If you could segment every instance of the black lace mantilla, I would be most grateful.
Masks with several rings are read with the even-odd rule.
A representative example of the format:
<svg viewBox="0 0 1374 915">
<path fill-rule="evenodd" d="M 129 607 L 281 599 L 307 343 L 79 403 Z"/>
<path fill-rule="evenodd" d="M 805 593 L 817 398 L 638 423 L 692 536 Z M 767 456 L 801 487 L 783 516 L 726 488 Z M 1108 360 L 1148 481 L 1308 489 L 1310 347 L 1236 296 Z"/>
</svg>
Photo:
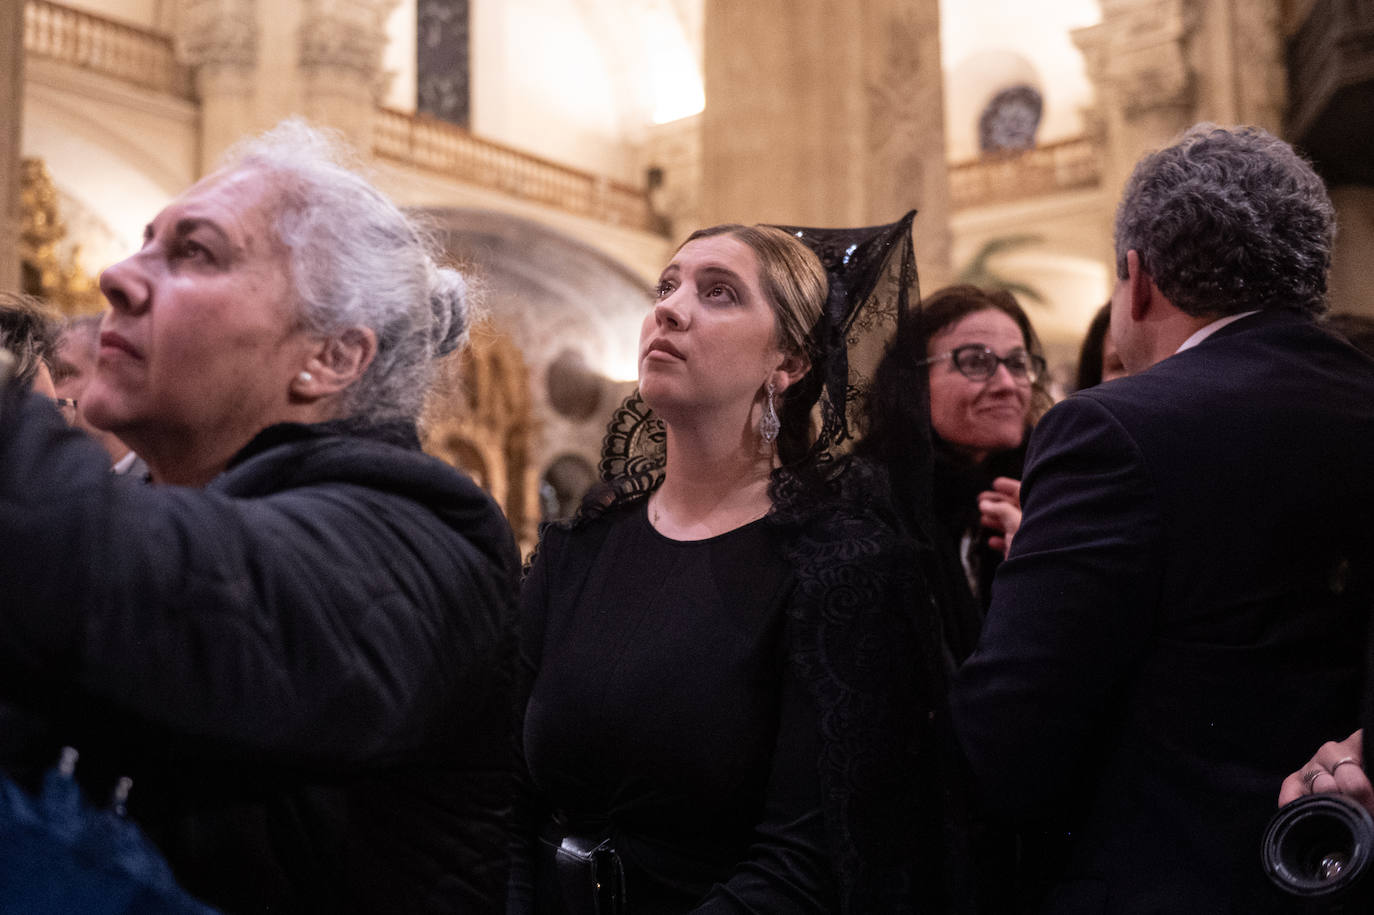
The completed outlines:
<svg viewBox="0 0 1374 915">
<path fill-rule="evenodd" d="M 892 224 L 866 228 L 832 229 L 778 226 L 801 240 L 816 253 L 826 271 L 829 289 L 826 303 L 814 333 L 813 371 L 787 392 L 781 413 L 786 428 L 806 427 L 812 420 L 819 433 L 803 455 L 783 455 L 784 467 L 774 477 L 773 498 L 776 506 L 823 493 L 826 500 L 834 496 L 833 476 L 865 427 L 864 411 L 877 369 L 898 329 L 919 307 L 919 288 L 912 237 L 914 210 Z M 659 485 L 666 460 L 666 431 L 636 390 L 617 409 L 607 427 L 599 469 L 602 479 L 612 491 L 596 493 L 583 510 L 642 495 Z"/>
<path fill-rule="evenodd" d="M 876 370 L 897 330 L 920 304 L 911 232 L 914 212 L 889 225 L 858 229 L 783 228 L 814 249 L 827 272 L 830 292 L 815 337 L 812 373 L 791 388 L 781 410 L 784 426 L 819 429 L 816 439 L 772 474 L 770 522 L 778 527 L 798 583 L 790 614 L 794 621 L 793 662 L 818 704 L 823 740 L 821 770 L 826 817 L 846 914 L 915 912 L 939 876 L 919 864 L 937 842 L 939 817 L 918 799 L 936 688 L 927 674 L 939 669 L 937 642 L 913 614 L 925 594 L 912 545 L 900 536 L 888 509 L 888 482 L 882 470 L 849 454 L 865 426 L 862 414 Z M 599 469 L 604 485 L 589 496 L 569 526 L 576 527 L 647 497 L 662 482 L 666 461 L 666 429 L 635 390 L 617 410 L 608 425 Z"/>
<path fill-rule="evenodd" d="M 812 373 L 823 386 L 819 396 L 820 432 L 811 455 L 823 452 L 833 456 L 848 451 L 864 429 L 864 408 L 877 368 L 900 324 L 919 306 L 919 288 L 912 237 L 914 210 L 893 224 L 864 228 L 836 229 L 778 226 L 801 240 L 816 253 L 827 273 L 829 288 L 825 308 L 815 336 L 819 344 L 819 361 Z"/>
</svg>

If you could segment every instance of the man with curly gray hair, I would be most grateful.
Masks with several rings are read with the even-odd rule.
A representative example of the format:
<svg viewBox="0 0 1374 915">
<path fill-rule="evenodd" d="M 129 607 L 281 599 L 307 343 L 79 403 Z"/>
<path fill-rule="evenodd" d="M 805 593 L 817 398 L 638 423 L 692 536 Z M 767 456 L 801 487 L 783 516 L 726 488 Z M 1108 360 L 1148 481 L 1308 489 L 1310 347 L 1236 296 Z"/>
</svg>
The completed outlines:
<svg viewBox="0 0 1374 915">
<path fill-rule="evenodd" d="M 952 699 L 955 728 L 989 804 L 1020 823 L 1052 824 L 1068 837 L 1061 860 L 1034 878 L 1049 881 L 1049 912 L 1262 912 L 1284 908 L 1259 868 L 1258 844 L 1284 776 L 1323 740 L 1355 728 L 1374 565 L 1374 476 L 1374 361 L 1320 328 L 1335 218 L 1321 180 L 1291 147 L 1260 129 L 1200 125 L 1140 162 L 1126 185 L 1115 223 L 1118 276 L 1111 307 L 1111 331 L 1130 376 L 1077 393 L 1048 412 L 1032 434 L 1023 486 L 1024 520 L 996 580 L 982 641 L 958 676 Z"/>
</svg>

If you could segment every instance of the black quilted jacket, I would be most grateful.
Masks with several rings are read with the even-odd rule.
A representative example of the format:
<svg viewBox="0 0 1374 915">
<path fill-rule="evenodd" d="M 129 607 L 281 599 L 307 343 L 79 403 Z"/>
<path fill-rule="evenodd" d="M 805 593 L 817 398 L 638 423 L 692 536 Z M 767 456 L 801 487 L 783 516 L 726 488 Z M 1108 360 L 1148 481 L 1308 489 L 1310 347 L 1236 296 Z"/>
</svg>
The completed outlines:
<svg viewBox="0 0 1374 915">
<path fill-rule="evenodd" d="M 484 912 L 501 910 L 506 881 L 512 742 L 514 596 L 518 561 L 509 531 L 497 507 L 464 476 L 419 452 L 413 426 L 285 425 L 266 429 L 205 490 L 135 485 L 111 477 L 102 453 L 65 428 L 49 404 L 10 397 L 0 421 L 0 701 L 0 759 L 22 781 L 52 764 L 62 744 L 79 749 L 78 777 L 96 803 L 119 774 L 135 779 L 128 812 L 165 853 L 183 886 L 206 901 L 231 912 Z"/>
</svg>

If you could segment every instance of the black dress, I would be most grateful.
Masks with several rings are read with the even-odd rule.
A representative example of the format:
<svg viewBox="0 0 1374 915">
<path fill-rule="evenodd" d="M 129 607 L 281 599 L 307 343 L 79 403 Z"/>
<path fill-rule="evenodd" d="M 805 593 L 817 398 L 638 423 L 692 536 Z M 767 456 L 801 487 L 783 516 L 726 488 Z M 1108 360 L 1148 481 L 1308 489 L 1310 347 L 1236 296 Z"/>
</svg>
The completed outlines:
<svg viewBox="0 0 1374 915">
<path fill-rule="evenodd" d="M 928 575 L 939 598 L 936 602 L 942 612 L 944 642 L 954 666 L 962 663 L 975 647 L 991 598 L 993 581 L 1003 553 L 988 546 L 989 531 L 981 526 L 977 495 L 992 488 L 993 479 L 1004 476 L 1020 480 L 1025 445 L 990 455 L 982 464 L 973 462 L 932 433 L 934 458 L 932 469 L 932 515 L 930 537 L 933 547 Z"/>
<path fill-rule="evenodd" d="M 630 911 L 660 913 L 693 911 L 826 912 L 836 909 L 836 882 L 827 847 L 817 762 L 820 745 L 817 705 L 788 661 L 791 628 L 786 611 L 796 585 L 776 527 L 762 519 L 708 540 L 675 542 L 655 531 L 641 501 L 611 514 L 571 537 L 560 531 L 547 536 L 525 587 L 526 649 L 538 666 L 524 727 L 527 764 L 545 814 L 557 812 L 576 832 L 608 834 L 624 860 Z"/>
</svg>

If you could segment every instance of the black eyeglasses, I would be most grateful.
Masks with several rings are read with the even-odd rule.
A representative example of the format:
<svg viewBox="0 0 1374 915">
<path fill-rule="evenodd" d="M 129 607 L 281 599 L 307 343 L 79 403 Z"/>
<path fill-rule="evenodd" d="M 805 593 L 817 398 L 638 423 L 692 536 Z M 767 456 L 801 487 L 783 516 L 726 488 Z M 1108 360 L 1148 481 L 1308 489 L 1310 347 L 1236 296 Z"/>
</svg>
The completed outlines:
<svg viewBox="0 0 1374 915">
<path fill-rule="evenodd" d="M 970 380 L 983 381 L 991 379 L 995 374 L 999 365 L 1005 365 L 1013 378 L 1033 383 L 1044 373 L 1046 366 L 1044 359 L 1023 349 L 1012 350 L 1004 357 L 999 357 L 989 346 L 974 343 L 961 346 L 951 351 L 933 356 L 917 364 L 923 365 L 949 358 L 960 373 Z"/>
</svg>

